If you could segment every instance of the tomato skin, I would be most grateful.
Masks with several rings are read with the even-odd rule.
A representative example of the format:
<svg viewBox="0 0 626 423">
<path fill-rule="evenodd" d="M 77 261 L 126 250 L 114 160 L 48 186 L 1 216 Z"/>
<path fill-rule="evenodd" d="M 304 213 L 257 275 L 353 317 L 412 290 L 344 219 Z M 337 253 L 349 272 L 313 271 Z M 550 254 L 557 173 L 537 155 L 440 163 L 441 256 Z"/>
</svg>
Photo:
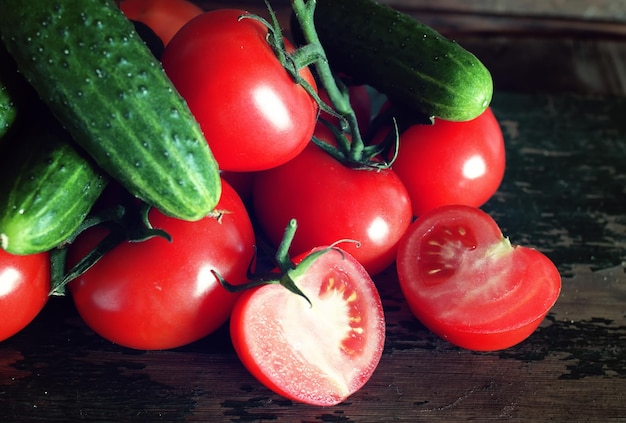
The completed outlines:
<svg viewBox="0 0 626 423">
<path fill-rule="evenodd" d="M 505 349 L 522 342 L 537 328 L 559 296 L 561 285 L 561 279 L 557 268 L 545 255 L 531 248 L 512 245 L 502 234 L 496 222 L 486 213 L 475 207 L 459 205 L 450 205 L 431 210 L 415 221 L 398 246 L 397 270 L 400 286 L 413 313 L 430 330 L 453 344 L 466 349 L 484 351 Z"/>
<path fill-rule="evenodd" d="M 316 103 L 302 87 L 295 83 L 282 66 L 266 40 L 267 28 L 258 21 L 249 18 L 239 19 L 246 12 L 232 9 L 222 9 L 206 12 L 190 21 L 172 40 L 163 53 L 162 60 L 166 72 L 180 93 L 185 99 L 200 125 L 221 169 L 227 171 L 254 171 L 267 169 L 286 162 L 302 151 L 309 142 L 314 130 L 318 108 Z M 308 68 L 303 68 L 300 74 L 315 88 L 313 76 Z M 288 51 L 294 48 L 289 41 L 285 40 Z"/>
<path fill-rule="evenodd" d="M 123 0 L 119 2 L 119 7 L 128 19 L 142 22 L 152 29 L 162 41 L 164 45 L 167 45 L 171 39 L 180 29 L 185 23 L 204 12 L 202 8 L 191 2 L 186 0 Z"/>
<path fill-rule="evenodd" d="M 364 85 L 350 85 L 348 88 L 350 103 L 358 123 L 359 131 L 363 137 L 367 133 L 371 118 L 372 102 L 366 86 Z M 335 126 L 339 126 L 339 119 L 322 110 L 320 113 L 320 117 L 328 121 Z M 320 88 L 318 92 L 320 99 L 328 105 L 332 107 L 330 99 L 326 91 Z M 323 125 L 323 124 L 318 121 L 318 125 Z"/>
<path fill-rule="evenodd" d="M 246 271 L 254 253 L 254 234 L 246 209 L 232 187 L 223 181 L 223 193 L 216 210 L 224 212 L 220 217 L 208 216 L 194 223 L 171 218 L 152 208 L 149 217 L 154 227 L 164 229 L 173 239 L 171 243 L 160 237 L 137 243 L 126 242 L 116 247 L 84 274 L 68 285 L 78 312 L 89 327 L 103 337 L 117 344 L 134 349 L 150 350 L 175 348 L 197 340 L 210 334 L 226 322 L 237 296 L 226 291 L 210 271 L 215 270 L 231 283 L 238 284 L 247 281 Z M 104 229 L 95 228 L 82 234 L 69 249 L 68 259 L 71 266 L 104 236 Z"/>
<path fill-rule="evenodd" d="M 233 172 L 221 171 L 220 173 L 222 178 L 228 182 L 236 191 L 245 204 L 250 204 L 252 197 L 252 191 L 253 181 L 255 176 L 255 172 Z"/>
<path fill-rule="evenodd" d="M 320 245 L 329 245 L 341 239 L 357 240 L 361 245 L 349 244 L 341 246 L 352 255 L 373 275 L 381 272 L 391 265 L 395 258 L 397 243 L 411 222 L 412 215 L 408 193 L 397 175 L 392 170 L 356 170 L 343 165 L 312 143 L 297 157 L 284 165 L 257 174 L 253 183 L 253 207 L 260 227 L 274 245 L 279 244 L 285 227 L 292 218 L 298 221 L 298 229 L 290 250 L 296 255 Z"/>
<path fill-rule="evenodd" d="M 278 284 L 265 285 L 244 292 L 235 305 L 230 322 L 231 339 L 238 356 L 249 372 L 268 388 L 291 400 L 314 405 L 329 406 L 339 403 L 358 390 L 370 379 L 382 355 L 385 336 L 385 321 L 381 300 L 375 285 L 363 267 L 348 253 L 335 249 L 325 253 L 300 277 L 295 279 L 296 285 L 307 295 L 312 304 Z M 306 253 L 295 258 L 297 264 Z"/>
<path fill-rule="evenodd" d="M 50 260 L 47 252 L 30 255 L 13 255 L 0 248 L 0 308 L 4 317 L 0 329 L 0 342 L 16 334 L 28 325 L 39 313 L 48 301 L 50 289 Z"/>
<path fill-rule="evenodd" d="M 451 122 L 437 119 L 433 125 L 413 125 L 401 134 L 399 152 L 392 168 L 402 180 L 410 194 L 414 214 L 418 216 L 436 207 L 452 204 L 463 204 L 478 207 L 482 205 L 494 195 L 503 179 L 505 168 L 505 149 L 502 131 L 491 109 L 489 107 L 485 112 L 475 119 L 465 122 Z"/>
</svg>

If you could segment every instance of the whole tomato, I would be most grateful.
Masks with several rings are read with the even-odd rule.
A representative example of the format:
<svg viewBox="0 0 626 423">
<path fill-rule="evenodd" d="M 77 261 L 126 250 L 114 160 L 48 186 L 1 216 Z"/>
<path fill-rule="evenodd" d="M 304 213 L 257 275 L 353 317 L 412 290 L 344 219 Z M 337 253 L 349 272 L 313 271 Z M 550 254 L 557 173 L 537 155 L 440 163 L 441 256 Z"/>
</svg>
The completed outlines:
<svg viewBox="0 0 626 423">
<path fill-rule="evenodd" d="M 492 197 L 502 181 L 505 169 L 505 149 L 502 131 L 491 109 L 489 108 L 482 114 L 473 120 L 464 122 L 453 122 L 436 119 L 433 125 L 414 125 L 405 130 L 400 136 L 398 153 L 393 168 L 405 185 L 410 195 L 414 214 L 418 216 L 436 207 L 453 204 L 461 204 L 479 207 Z"/>
<path fill-rule="evenodd" d="M 369 94 L 368 89 L 365 85 L 349 85 L 348 89 L 350 104 L 354 112 L 357 119 L 359 130 L 362 135 L 366 134 L 370 123 L 372 111 L 372 101 Z M 329 114 L 322 110 L 319 117 L 326 120 L 334 126 L 339 126 L 339 119 Z M 331 101 L 326 91 L 320 88 L 318 94 L 323 102 L 332 107 Z M 319 120 L 317 125 L 323 125 Z"/>
<path fill-rule="evenodd" d="M 392 264 L 395 258 L 396 245 L 411 222 L 412 216 L 410 198 L 399 177 L 391 169 L 353 169 L 341 163 L 312 143 L 297 157 L 283 165 L 257 174 L 253 183 L 253 207 L 260 227 L 275 246 L 280 242 L 284 229 L 291 218 L 298 222 L 298 229 L 290 249 L 295 255 L 320 245 L 329 245 L 341 239 L 350 239 L 359 242 L 341 246 L 362 264 L 371 275 L 377 274 Z M 322 136 L 327 133 L 316 133 Z"/>
<path fill-rule="evenodd" d="M 244 205 L 232 187 L 223 181 L 223 192 L 214 214 L 195 222 L 184 221 L 163 215 L 156 208 L 150 211 L 149 218 L 153 226 L 164 230 L 171 236 L 172 242 L 158 236 L 142 242 L 124 242 L 108 253 L 89 270 L 68 285 L 78 312 L 89 327 L 104 338 L 126 347 L 149 350 L 179 347 L 208 335 L 225 323 L 238 296 L 227 291 L 218 281 L 212 271 L 216 271 L 233 284 L 246 282 L 248 265 L 253 258 L 255 239 L 251 223 Z M 71 246 L 68 255 L 70 265 L 77 262 L 103 238 L 105 231 L 99 227 L 82 233 Z"/>
<path fill-rule="evenodd" d="M 201 127 L 221 169 L 227 171 L 257 171 L 277 166 L 290 160 L 303 150 L 310 140 L 315 127 L 318 109 L 317 104 L 301 85 L 296 83 L 279 61 L 267 40 L 268 29 L 265 25 L 247 15 L 244 11 L 232 9 L 222 9 L 206 12 L 193 19 L 178 32 L 167 46 L 161 59 L 165 70 L 179 92 L 185 99 Z M 299 74 L 315 88 L 315 83 L 310 70 L 304 67 Z M 285 39 L 286 48 L 293 51 L 293 46 Z"/>
<path fill-rule="evenodd" d="M 50 285 L 50 260 L 47 252 L 30 255 L 13 255 L 0 248 L 0 308 L 3 318 L 0 328 L 0 342 L 16 334 L 29 324 L 39 313 L 45 305 L 49 297 Z"/>
</svg>

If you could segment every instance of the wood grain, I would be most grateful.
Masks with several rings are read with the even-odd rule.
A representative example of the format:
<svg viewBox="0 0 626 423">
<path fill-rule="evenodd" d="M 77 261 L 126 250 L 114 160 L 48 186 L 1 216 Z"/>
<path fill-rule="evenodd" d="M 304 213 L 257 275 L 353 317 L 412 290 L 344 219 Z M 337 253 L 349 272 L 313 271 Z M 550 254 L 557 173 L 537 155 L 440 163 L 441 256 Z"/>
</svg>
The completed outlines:
<svg viewBox="0 0 626 423">
<path fill-rule="evenodd" d="M 626 122 L 621 118 L 626 112 L 626 99 L 574 95 L 498 93 L 492 105 L 506 137 L 509 166 L 500 191 L 484 208 L 495 217 L 512 242 L 536 247 L 552 258 L 563 276 L 563 289 L 559 301 L 537 331 L 525 342 L 504 351 L 479 353 L 458 349 L 430 333 L 412 316 L 402 298 L 393 267 L 376 278 L 383 300 L 387 322 L 387 339 L 382 360 L 372 379 L 363 389 L 338 406 L 323 409 L 294 403 L 271 393 L 247 373 L 234 354 L 225 328 L 195 344 L 169 351 L 136 351 L 122 348 L 101 339 L 82 323 L 69 299 L 53 298 L 38 318 L 25 331 L 0 344 L 0 421 L 126 421 L 367 422 L 436 422 L 509 420 L 518 421 L 623 421 L 626 416 L 626 343 L 626 275 L 623 262 L 626 257 Z"/>
<path fill-rule="evenodd" d="M 319 408 L 293 403 L 270 392 L 247 373 L 234 354 L 226 328 L 186 347 L 165 351 L 135 351 L 111 344 L 89 330 L 77 315 L 70 298 L 52 298 L 40 316 L 22 332 L 0 344 L 0 422 L 146 422 L 169 421 L 204 422 L 408 422 L 514 421 L 523 422 L 626 422 L 626 96 L 624 43 L 617 39 L 567 33 L 480 32 L 474 24 L 456 31 L 462 41 L 487 62 L 497 85 L 492 106 L 505 134 L 508 164 L 503 185 L 484 209 L 493 215 L 513 243 L 533 246 L 548 255 L 557 265 L 564 279 L 560 299 L 537 331 L 523 343 L 501 352 L 479 353 L 459 349 L 434 336 L 412 316 L 402 298 L 393 267 L 377 277 L 387 320 L 387 340 L 380 366 L 364 388 L 337 407 Z M 625 9 L 621 1 L 441 1 L 429 9 L 430 16 L 498 14 L 515 18 L 520 14 L 574 15 L 575 19 L 622 20 Z M 407 9 L 426 8 L 431 1 L 393 1 Z M 227 2 L 200 2 L 208 7 Z"/>
</svg>

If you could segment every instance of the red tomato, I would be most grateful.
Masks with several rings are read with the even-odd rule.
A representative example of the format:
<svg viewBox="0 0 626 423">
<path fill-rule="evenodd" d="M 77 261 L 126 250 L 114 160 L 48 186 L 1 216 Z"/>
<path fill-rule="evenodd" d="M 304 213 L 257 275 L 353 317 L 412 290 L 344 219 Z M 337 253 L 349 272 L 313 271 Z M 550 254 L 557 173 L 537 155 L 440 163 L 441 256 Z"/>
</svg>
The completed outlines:
<svg viewBox="0 0 626 423">
<path fill-rule="evenodd" d="M 523 341 L 537 328 L 557 299 L 560 291 L 561 281 L 557 268 L 547 257 L 534 249 L 512 245 L 502 234 L 497 224 L 489 215 L 474 207 L 455 205 L 431 210 L 418 219 L 409 229 L 398 247 L 397 269 L 400 286 L 414 315 L 430 330 L 452 343 L 463 348 L 483 351 L 504 349 Z"/>
<path fill-rule="evenodd" d="M 191 19 L 203 13 L 203 9 L 191 2 L 186 0 L 123 0 L 118 3 L 120 8 L 128 19 L 142 22 L 152 29 L 163 42 L 166 46 L 177 31 Z"/>
<path fill-rule="evenodd" d="M 357 119 L 360 133 L 364 136 L 369 126 L 371 118 L 371 100 L 369 94 L 365 85 L 352 85 L 348 87 L 351 106 Z M 339 120 L 325 112 L 321 110 L 320 118 L 324 118 L 333 124 L 338 126 Z M 330 99 L 325 90 L 319 89 L 319 97 L 328 105 L 332 106 Z"/>
<path fill-rule="evenodd" d="M 264 385 L 280 395 L 298 402 L 326 406 L 337 404 L 358 390 L 369 380 L 381 357 L 385 339 L 385 323 L 381 300 L 374 284 L 363 267 L 347 253 L 336 249 L 330 249 L 315 260 L 308 268 L 292 279 L 312 303 L 277 284 L 265 285 L 245 292 L 236 303 L 230 322 L 231 338 L 236 351 L 246 368 Z"/>
<path fill-rule="evenodd" d="M 502 131 L 491 109 L 487 109 L 483 114 L 473 120 L 465 122 L 453 122 L 438 120 L 432 125 L 413 125 L 401 134 L 398 157 L 393 164 L 394 170 L 402 180 L 410 194 L 414 214 L 418 216 L 435 207 L 451 204 L 463 204 L 478 207 L 485 203 L 497 190 L 503 178 L 505 167 L 505 151 Z"/>
<path fill-rule="evenodd" d="M 253 181 L 255 176 L 255 172 L 235 172 L 221 171 L 221 177 L 225 180 L 234 188 L 245 204 L 249 204 L 251 202 L 252 194 L 252 189 Z"/>
<path fill-rule="evenodd" d="M 50 285 L 50 264 L 48 252 L 30 255 L 13 255 L 0 248 L 0 310 L 2 310 L 3 319 L 0 325 L 0 342 L 16 334 L 29 324 L 45 306 L 49 297 Z"/>
<path fill-rule="evenodd" d="M 302 151 L 309 142 L 314 130 L 317 116 L 317 104 L 302 87 L 296 84 L 280 63 L 266 39 L 267 27 L 252 18 L 239 19 L 245 12 L 239 10 L 223 9 L 204 13 L 191 21 L 174 37 L 163 53 L 162 60 L 165 70 L 199 122 L 221 170 L 230 171 L 253 171 L 267 169 L 286 162 Z M 303 68 L 300 73 L 311 85 L 316 86 L 309 68 Z M 293 49 L 290 43 L 285 39 L 286 47 Z"/>
<path fill-rule="evenodd" d="M 77 310 L 88 326 L 103 337 L 122 346 L 138 349 L 166 349 L 181 346 L 199 339 L 211 333 L 226 322 L 237 296 L 226 291 L 210 271 L 215 270 L 234 284 L 245 282 L 248 266 L 254 254 L 254 233 L 244 205 L 233 189 L 227 183 L 223 183 L 223 194 L 215 210 L 223 213 L 218 216 L 209 216 L 196 222 L 189 222 L 165 216 L 155 209 L 150 211 L 150 221 L 154 227 L 163 229 L 171 235 L 172 243 L 159 237 L 136 243 L 126 242 L 116 247 L 85 273 L 69 285 Z M 95 245 L 103 236 L 103 229 L 96 228 L 81 235 L 70 248 L 68 256 L 70 263 L 74 263 Z"/>
<path fill-rule="evenodd" d="M 356 170 L 343 165 L 312 143 L 298 156 L 286 164 L 257 174 L 253 183 L 253 207 L 260 227 L 274 245 L 279 245 L 285 227 L 292 218 L 297 220 L 299 227 L 291 247 L 294 254 L 299 254 L 321 245 L 329 245 L 340 239 L 350 239 L 358 241 L 361 245 L 347 244 L 343 247 L 363 265 L 371 275 L 378 274 L 394 262 L 397 243 L 411 222 L 412 216 L 410 202 L 406 189 L 396 174 L 390 170 Z"/>
</svg>

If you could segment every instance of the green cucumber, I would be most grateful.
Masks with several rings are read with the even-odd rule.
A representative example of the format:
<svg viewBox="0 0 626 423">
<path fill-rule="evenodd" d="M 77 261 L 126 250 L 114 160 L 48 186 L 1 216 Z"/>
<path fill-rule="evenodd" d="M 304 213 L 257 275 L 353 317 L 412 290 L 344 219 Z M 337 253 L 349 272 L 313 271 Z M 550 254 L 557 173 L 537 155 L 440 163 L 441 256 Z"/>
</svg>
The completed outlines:
<svg viewBox="0 0 626 423">
<path fill-rule="evenodd" d="M 17 115 L 17 110 L 13 99 L 9 90 L 9 86 L 5 82 L 0 76 L 0 140 L 8 132 L 14 122 Z"/>
<path fill-rule="evenodd" d="M 38 97 L 32 88 L 18 71 L 14 61 L 4 46 L 0 41 L 0 147 L 4 146 L 10 132 L 18 124 L 23 111 L 27 109 L 31 103 L 38 101 Z"/>
<path fill-rule="evenodd" d="M 17 109 L 14 96 L 11 90 L 13 75 L 16 71 L 16 70 L 8 53 L 2 44 L 0 44 L 0 140 L 8 132 L 15 120 L 17 115 Z"/>
<path fill-rule="evenodd" d="M 4 181 L 0 189 L 0 246 L 9 253 L 22 255 L 38 253 L 52 249 L 64 241 L 75 231 L 85 218 L 107 183 L 109 177 L 76 147 L 71 137 L 52 116 L 46 117 L 39 112 L 36 121 L 31 121 L 31 126 L 21 126 L 14 135 L 11 145 L 3 153 L 0 163 L 0 180 Z"/>
<path fill-rule="evenodd" d="M 138 35 L 133 26 L 112 0 L 0 0 L 0 35 L 19 69 L 75 140 L 103 170 L 119 181 L 129 192 L 168 215 L 185 220 L 198 220 L 213 210 L 221 195 L 221 182 L 218 167 L 200 128 L 184 100 L 177 92 L 158 61 Z"/>
<path fill-rule="evenodd" d="M 489 106 L 492 96 L 493 84 L 490 72 L 478 58 L 455 42 L 446 38 L 430 27 L 419 22 L 412 17 L 373 0 L 317 0 L 314 17 L 317 33 L 332 69 L 344 73 L 358 81 L 369 85 L 388 96 L 392 102 L 426 115 L 453 121 L 465 121 L 477 117 Z M 292 31 L 297 42 L 304 42 L 294 16 L 292 20 Z"/>
</svg>

